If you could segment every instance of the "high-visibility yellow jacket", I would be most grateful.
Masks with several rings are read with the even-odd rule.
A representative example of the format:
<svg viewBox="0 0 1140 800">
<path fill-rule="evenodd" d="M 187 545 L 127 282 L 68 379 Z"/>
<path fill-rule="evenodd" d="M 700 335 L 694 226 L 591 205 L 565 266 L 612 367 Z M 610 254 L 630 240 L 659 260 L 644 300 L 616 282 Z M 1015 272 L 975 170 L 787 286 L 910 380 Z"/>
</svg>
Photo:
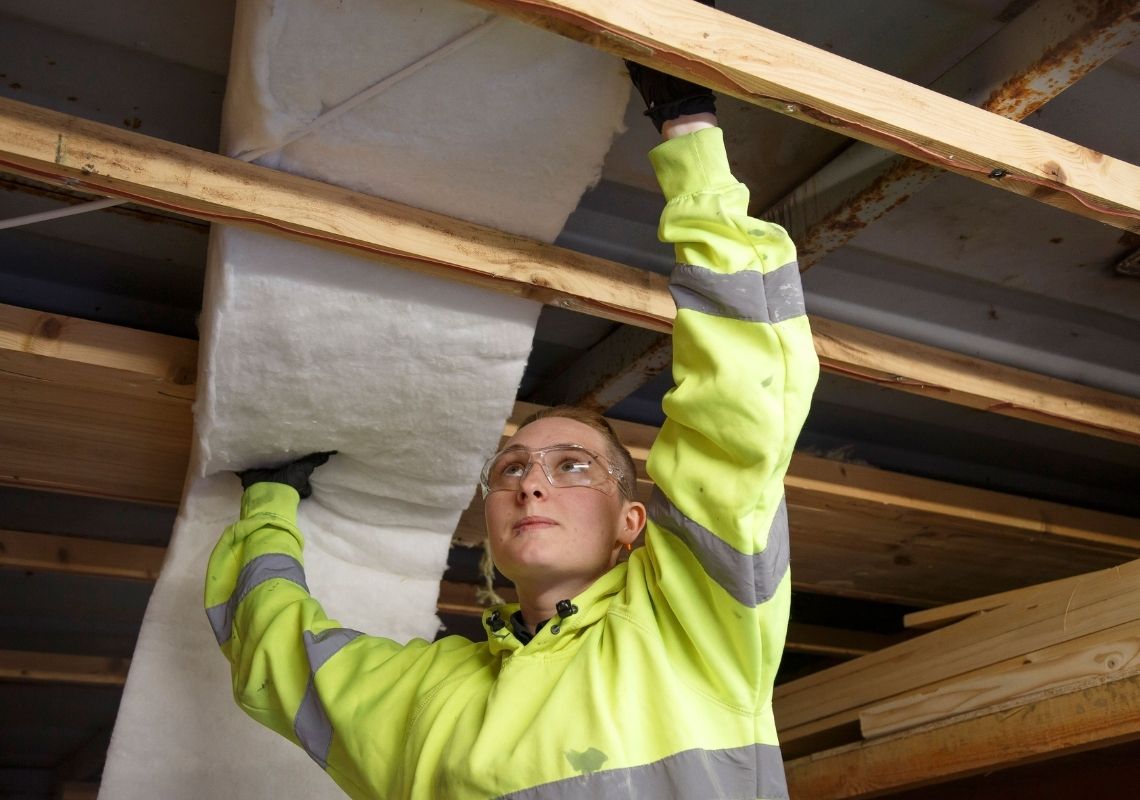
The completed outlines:
<svg viewBox="0 0 1140 800">
<path fill-rule="evenodd" d="M 300 745 L 353 798 L 647 798 L 785 798 L 786 788 L 771 707 L 772 689 L 786 634 L 790 592 L 788 531 L 782 483 L 819 369 L 804 308 L 793 245 L 780 227 L 747 217 L 748 192 L 730 173 L 719 128 L 665 142 L 650 153 L 668 202 L 661 223 L 661 238 L 675 243 L 679 264 L 671 280 L 678 311 L 673 336 L 675 386 L 663 400 L 668 419 L 651 451 L 647 468 L 657 487 L 650 505 L 645 545 L 572 600 L 577 612 L 554 618 L 524 647 L 504 622 L 518 606 L 490 609 L 483 615 L 488 640 L 475 643 L 458 636 L 403 644 L 341 628 L 305 589 L 296 491 L 280 484 L 255 484 L 242 497 L 241 519 L 226 530 L 210 559 L 205 595 L 208 616 L 232 669 L 234 696 L 246 713 Z"/>
</svg>

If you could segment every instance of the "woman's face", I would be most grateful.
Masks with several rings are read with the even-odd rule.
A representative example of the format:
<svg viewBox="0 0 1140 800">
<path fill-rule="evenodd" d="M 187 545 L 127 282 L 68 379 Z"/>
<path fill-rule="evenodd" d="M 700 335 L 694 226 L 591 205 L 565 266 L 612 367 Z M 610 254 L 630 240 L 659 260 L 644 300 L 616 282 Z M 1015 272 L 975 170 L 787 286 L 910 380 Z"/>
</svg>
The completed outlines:
<svg viewBox="0 0 1140 800">
<path fill-rule="evenodd" d="M 484 504 L 491 553 L 500 571 L 515 582 L 560 582 L 579 579 L 587 585 L 613 566 L 621 548 L 635 539 L 644 521 L 644 507 L 639 503 L 626 500 L 615 480 L 598 487 L 552 487 L 540 464 L 533 464 L 523 479 L 517 491 L 498 491 L 489 493 Z M 578 444 L 608 458 L 607 441 L 603 435 L 586 424 L 566 418 L 550 417 L 533 422 L 518 431 L 507 443 L 534 450 L 556 444 Z"/>
</svg>

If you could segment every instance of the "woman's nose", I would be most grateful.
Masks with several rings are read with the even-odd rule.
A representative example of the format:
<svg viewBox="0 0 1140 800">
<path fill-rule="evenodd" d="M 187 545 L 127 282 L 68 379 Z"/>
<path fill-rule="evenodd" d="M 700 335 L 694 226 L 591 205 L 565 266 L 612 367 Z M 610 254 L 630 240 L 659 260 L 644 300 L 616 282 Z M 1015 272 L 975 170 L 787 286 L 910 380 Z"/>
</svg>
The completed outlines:
<svg viewBox="0 0 1140 800">
<path fill-rule="evenodd" d="M 549 482 L 541 466 L 532 460 L 527 466 L 519 484 L 519 496 L 532 496 L 539 497 L 543 496 L 549 486 Z"/>
</svg>

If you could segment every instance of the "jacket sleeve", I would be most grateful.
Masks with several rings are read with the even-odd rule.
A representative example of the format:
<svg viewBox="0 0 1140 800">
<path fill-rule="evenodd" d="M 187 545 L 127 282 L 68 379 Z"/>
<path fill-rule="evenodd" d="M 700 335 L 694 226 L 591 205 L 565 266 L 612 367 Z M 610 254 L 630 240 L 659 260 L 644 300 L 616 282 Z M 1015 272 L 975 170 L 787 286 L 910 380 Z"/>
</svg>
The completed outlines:
<svg viewBox="0 0 1140 800">
<path fill-rule="evenodd" d="M 818 364 L 805 311 L 794 247 L 783 228 L 748 217 L 748 190 L 731 176 L 720 129 L 712 128 L 662 143 L 649 154 L 667 200 L 659 231 L 662 240 L 674 243 L 677 260 L 670 287 L 678 308 L 673 333 L 673 386 L 662 403 L 667 419 L 650 453 L 647 469 L 656 486 L 650 504 L 646 551 L 671 625 L 661 626 L 705 682 L 711 680 L 718 696 L 742 705 L 767 703 L 786 637 L 790 593 L 788 528 L 782 483 L 818 377 Z"/>
<path fill-rule="evenodd" d="M 243 493 L 240 520 L 227 528 L 210 557 L 205 586 L 205 610 L 223 653 L 230 662 L 235 701 L 248 715 L 302 747 L 351 797 L 383 796 L 385 783 L 397 767 L 403 749 L 397 746 L 413 706 L 428 643 L 418 639 L 406 645 L 348 630 L 329 618 L 307 591 L 302 560 L 303 537 L 296 524 L 297 491 L 282 484 L 258 482 Z M 368 736 L 358 736 L 361 727 L 369 728 Z M 366 757 L 367 774 L 360 768 Z M 383 719 L 383 725 L 368 724 Z"/>
</svg>

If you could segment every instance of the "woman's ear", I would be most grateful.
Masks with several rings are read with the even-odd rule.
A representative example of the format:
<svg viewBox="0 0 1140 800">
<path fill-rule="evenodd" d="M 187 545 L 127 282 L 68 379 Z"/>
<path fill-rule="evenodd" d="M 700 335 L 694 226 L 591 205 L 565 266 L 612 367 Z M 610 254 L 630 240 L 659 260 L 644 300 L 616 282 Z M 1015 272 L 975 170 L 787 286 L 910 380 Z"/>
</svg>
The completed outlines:
<svg viewBox="0 0 1140 800">
<path fill-rule="evenodd" d="M 619 532 L 618 541 L 623 545 L 631 545 L 637 539 L 645 525 L 647 517 L 646 507 L 643 503 L 636 501 L 625 501 L 623 509 L 622 526 Z"/>
</svg>

